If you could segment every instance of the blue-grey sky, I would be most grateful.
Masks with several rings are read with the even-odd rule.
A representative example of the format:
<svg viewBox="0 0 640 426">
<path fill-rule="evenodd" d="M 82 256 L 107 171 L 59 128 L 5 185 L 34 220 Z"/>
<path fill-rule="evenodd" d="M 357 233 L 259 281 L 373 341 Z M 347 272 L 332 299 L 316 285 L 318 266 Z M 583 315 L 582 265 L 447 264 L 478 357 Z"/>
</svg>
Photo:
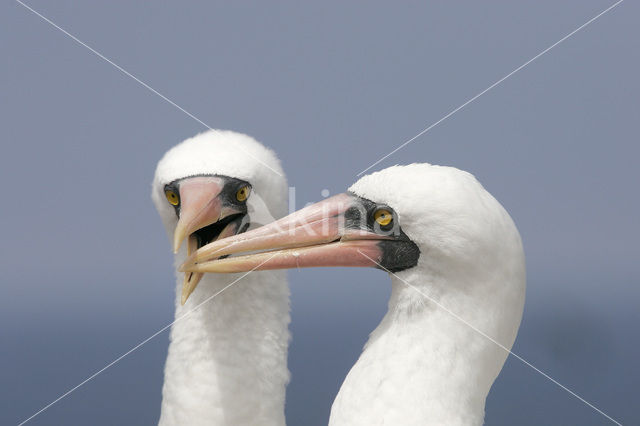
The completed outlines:
<svg viewBox="0 0 640 426">
<path fill-rule="evenodd" d="M 28 4 L 214 128 L 234 129 L 254 136 L 278 152 L 300 205 L 321 198 L 320 191 L 341 192 L 355 181 L 358 172 L 614 3 L 602 0 L 559 2 L 414 2 L 390 5 L 385 2 L 228 2 L 32 1 Z M 156 162 L 170 146 L 203 130 L 203 126 L 84 48 L 14 1 L 0 3 L 0 130 L 2 137 L 2 210 L 0 328 L 0 424 L 16 424 L 172 320 L 174 284 L 169 243 L 148 195 Z M 640 308 L 638 164 L 637 126 L 640 110 L 640 35 L 638 3 L 626 1 L 377 166 L 422 162 L 451 165 L 470 171 L 505 205 L 521 231 L 527 255 L 528 287 L 524 318 L 514 351 L 624 424 L 640 423 L 637 407 Z M 287 414 L 290 425 L 325 425 L 333 397 L 368 336 L 384 313 L 389 290 L 387 275 L 379 271 L 327 270 L 291 271 L 293 336 L 289 360 L 293 378 L 288 391 Z M 33 420 L 32 424 L 150 424 L 157 421 L 167 337 L 164 333 Z M 509 359 L 487 402 L 487 425 L 607 424 L 603 417 L 513 357 Z"/>
</svg>

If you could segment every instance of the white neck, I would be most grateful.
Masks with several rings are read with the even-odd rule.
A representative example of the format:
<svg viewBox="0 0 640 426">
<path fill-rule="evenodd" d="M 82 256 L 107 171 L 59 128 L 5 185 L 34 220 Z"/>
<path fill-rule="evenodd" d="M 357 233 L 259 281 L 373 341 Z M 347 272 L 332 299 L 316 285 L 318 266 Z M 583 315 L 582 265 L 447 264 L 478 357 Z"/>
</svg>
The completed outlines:
<svg viewBox="0 0 640 426">
<path fill-rule="evenodd" d="M 166 362 L 160 425 L 284 425 L 285 388 L 290 378 L 286 363 L 289 338 L 289 291 L 284 271 L 252 272 L 192 312 L 195 307 L 239 278 L 239 274 L 220 275 L 206 274 L 184 306 L 180 305 L 182 274 L 177 275 L 176 320 L 192 310 L 189 315 L 175 322 L 171 330 L 168 358 Z"/>
<path fill-rule="evenodd" d="M 332 407 L 330 425 L 479 425 L 483 423 L 485 399 L 507 356 L 507 352 L 397 278 L 392 277 L 392 291 L 387 314 L 371 335 L 359 359 L 347 376 Z M 524 295 L 521 291 L 502 294 L 480 295 L 472 291 L 458 291 L 451 283 L 434 281 L 426 285 L 424 276 L 413 272 L 402 277 L 425 294 L 508 348 L 513 344 L 522 312 Z M 515 308 L 505 310 L 504 314 L 493 312 L 497 308 L 510 305 Z"/>
</svg>

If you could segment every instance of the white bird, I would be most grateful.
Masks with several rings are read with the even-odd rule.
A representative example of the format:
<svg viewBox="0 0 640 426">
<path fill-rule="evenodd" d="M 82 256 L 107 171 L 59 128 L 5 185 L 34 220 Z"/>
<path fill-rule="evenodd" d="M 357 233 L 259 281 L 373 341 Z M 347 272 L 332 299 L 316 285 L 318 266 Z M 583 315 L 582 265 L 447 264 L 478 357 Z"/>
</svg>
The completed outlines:
<svg viewBox="0 0 640 426">
<path fill-rule="evenodd" d="M 240 276 L 206 274 L 178 274 L 175 305 L 175 322 L 171 329 L 169 349 L 165 369 L 160 425 L 285 425 L 284 410 L 285 389 L 288 382 L 287 353 L 289 338 L 289 290 L 284 271 L 253 272 L 231 286 Z M 158 163 L 152 187 L 152 198 L 174 246 L 176 266 L 182 264 L 189 253 L 211 241 L 243 231 L 258 220 L 280 218 L 286 213 L 287 183 L 278 160 L 274 153 L 248 136 L 228 131 L 216 131 L 199 134 L 170 149 Z"/>
<path fill-rule="evenodd" d="M 344 193 L 303 209 L 272 224 L 202 247 L 183 265 L 183 269 L 201 272 L 240 272 L 260 265 L 259 269 L 325 266 L 373 266 L 390 272 L 392 288 L 387 314 L 370 336 L 359 359 L 349 372 L 332 406 L 330 425 L 479 425 L 483 423 L 486 397 L 514 342 L 522 316 L 525 293 L 525 262 L 520 236 L 510 216 L 471 174 L 454 168 L 420 164 L 394 166 L 362 178 Z M 257 250 L 261 252 L 211 261 L 213 252 L 235 254 Z"/>
</svg>

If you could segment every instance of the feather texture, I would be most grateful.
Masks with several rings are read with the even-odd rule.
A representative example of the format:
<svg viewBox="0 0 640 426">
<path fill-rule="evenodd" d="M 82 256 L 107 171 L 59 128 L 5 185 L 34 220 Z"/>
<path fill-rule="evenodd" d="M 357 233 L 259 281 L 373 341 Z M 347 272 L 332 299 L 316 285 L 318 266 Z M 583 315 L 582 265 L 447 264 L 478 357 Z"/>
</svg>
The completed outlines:
<svg viewBox="0 0 640 426">
<path fill-rule="evenodd" d="M 287 365 L 287 352 L 289 340 L 289 288 L 284 271 L 262 271 L 251 273 L 226 289 L 228 285 L 238 279 L 240 275 L 206 274 L 184 306 L 180 302 L 183 274 L 176 274 L 175 322 L 172 327 L 164 380 L 160 425 L 285 425 L 284 404 L 286 386 L 289 380 Z M 174 180 L 197 175 L 219 175 L 245 180 L 253 186 L 247 205 L 252 227 L 282 217 L 286 211 L 287 183 L 278 160 L 274 153 L 249 136 L 229 131 L 211 130 L 186 140 L 169 150 L 158 164 L 152 187 L 152 197 L 171 240 L 177 223 L 176 211 L 165 199 L 164 186 Z M 184 245 L 175 256 L 175 269 L 187 258 Z"/>
</svg>

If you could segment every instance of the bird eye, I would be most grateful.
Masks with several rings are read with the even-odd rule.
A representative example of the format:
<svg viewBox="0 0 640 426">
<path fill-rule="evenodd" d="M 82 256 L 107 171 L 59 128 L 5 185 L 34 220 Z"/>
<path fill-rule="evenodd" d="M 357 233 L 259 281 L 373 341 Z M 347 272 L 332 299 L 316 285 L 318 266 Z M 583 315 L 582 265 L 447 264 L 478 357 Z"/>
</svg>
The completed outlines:
<svg viewBox="0 0 640 426">
<path fill-rule="evenodd" d="M 250 189 L 249 186 L 243 186 L 243 187 L 239 189 L 236 193 L 236 199 L 240 202 L 244 202 L 248 197 L 250 193 Z"/>
<path fill-rule="evenodd" d="M 374 214 L 374 218 L 376 222 L 377 223 L 381 226 L 385 226 L 389 225 L 392 221 L 393 217 L 392 213 L 388 210 L 384 209 L 378 209 Z"/>
<path fill-rule="evenodd" d="M 168 201 L 171 205 L 176 206 L 179 204 L 180 200 L 178 195 L 175 191 L 168 189 L 166 190 L 165 191 L 165 195 Z"/>
</svg>

